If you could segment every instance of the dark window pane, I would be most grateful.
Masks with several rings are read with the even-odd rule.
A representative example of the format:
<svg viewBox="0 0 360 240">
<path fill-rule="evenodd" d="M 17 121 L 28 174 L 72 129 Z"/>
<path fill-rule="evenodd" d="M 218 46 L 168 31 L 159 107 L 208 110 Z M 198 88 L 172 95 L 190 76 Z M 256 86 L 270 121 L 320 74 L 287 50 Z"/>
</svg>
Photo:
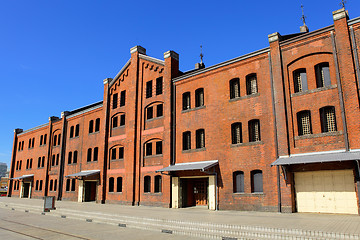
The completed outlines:
<svg viewBox="0 0 360 240">
<path fill-rule="evenodd" d="M 148 98 L 152 97 L 152 81 L 148 81 L 146 84 L 146 98 Z"/>
</svg>

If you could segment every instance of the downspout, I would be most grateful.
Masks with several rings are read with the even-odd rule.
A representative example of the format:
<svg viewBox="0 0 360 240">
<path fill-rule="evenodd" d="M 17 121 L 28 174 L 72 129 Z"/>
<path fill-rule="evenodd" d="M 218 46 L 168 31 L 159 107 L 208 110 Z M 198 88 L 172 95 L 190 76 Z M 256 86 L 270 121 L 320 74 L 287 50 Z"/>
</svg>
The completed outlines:
<svg viewBox="0 0 360 240">
<path fill-rule="evenodd" d="M 140 119 L 139 126 L 140 132 L 139 145 L 139 153 L 140 151 L 139 158 L 139 164 L 138 169 L 139 167 L 138 174 L 139 172 L 138 181 L 138 205 L 140 205 L 141 189 L 141 166 L 143 155 L 143 150 L 141 133 L 142 131 L 143 121 L 145 121 L 145 117 L 141 116 L 143 115 L 143 94 L 142 96 L 143 91 L 143 87 L 144 69 L 144 63 L 142 63 L 141 66 L 141 82 L 140 87 L 141 91 L 140 92 L 141 96 L 140 108 Z M 139 59 L 138 62 L 139 64 Z"/>
<path fill-rule="evenodd" d="M 56 200 L 61 200 L 62 198 L 63 183 L 65 163 L 66 142 L 67 124 L 67 120 L 66 116 L 70 113 L 67 111 L 63 111 L 65 112 L 62 112 L 63 123 L 62 130 L 62 138 L 63 136 L 61 148 L 60 154 L 61 152 L 60 167 L 59 180 L 58 195 L 58 199 Z"/>
</svg>

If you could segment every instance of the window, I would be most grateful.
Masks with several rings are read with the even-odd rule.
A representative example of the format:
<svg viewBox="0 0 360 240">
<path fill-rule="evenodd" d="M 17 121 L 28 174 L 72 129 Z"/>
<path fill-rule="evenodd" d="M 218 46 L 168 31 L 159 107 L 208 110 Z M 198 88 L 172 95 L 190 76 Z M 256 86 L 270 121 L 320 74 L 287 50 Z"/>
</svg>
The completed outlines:
<svg viewBox="0 0 360 240">
<path fill-rule="evenodd" d="M 293 72 L 294 86 L 294 92 L 300 92 L 308 90 L 307 79 L 306 73 L 306 69 L 298 69 Z"/>
<path fill-rule="evenodd" d="M 57 154 L 56 157 L 56 166 L 60 165 L 59 164 L 59 154 Z"/>
<path fill-rule="evenodd" d="M 53 180 L 50 180 L 49 189 L 51 192 L 53 189 Z"/>
<path fill-rule="evenodd" d="M 111 177 L 109 179 L 109 192 L 114 192 L 114 179 L 115 178 Z"/>
<path fill-rule="evenodd" d="M 162 94 L 163 90 L 163 77 L 160 77 L 156 79 L 156 95 L 158 95 Z"/>
<path fill-rule="evenodd" d="M 183 104 L 183 110 L 187 110 L 191 108 L 190 101 L 190 92 L 185 92 L 185 94 L 184 92 L 182 96 Z"/>
<path fill-rule="evenodd" d="M 22 167 L 22 160 L 20 160 L 19 169 L 20 171 Z"/>
<path fill-rule="evenodd" d="M 125 114 L 121 114 L 123 115 L 120 115 L 120 126 L 124 126 L 125 124 Z"/>
<path fill-rule="evenodd" d="M 70 191 L 70 179 L 67 179 L 66 184 L 66 191 Z"/>
<path fill-rule="evenodd" d="M 337 130 L 336 118 L 335 113 L 335 108 L 332 106 L 327 106 L 329 107 L 324 107 L 320 109 L 320 114 L 321 126 L 322 132 L 336 132 Z"/>
<path fill-rule="evenodd" d="M 204 129 L 199 129 L 197 130 L 196 131 L 196 148 L 204 148 L 205 146 L 205 133 Z"/>
<path fill-rule="evenodd" d="M 256 93 L 258 92 L 257 83 L 257 78 L 256 74 L 251 74 L 246 76 L 246 83 L 247 95 L 257 94 Z"/>
<path fill-rule="evenodd" d="M 27 170 L 29 167 L 29 159 L 27 159 L 26 168 Z"/>
<path fill-rule="evenodd" d="M 163 104 L 160 104 L 156 106 L 157 117 L 159 117 L 163 116 Z"/>
<path fill-rule="evenodd" d="M 38 160 L 38 168 L 42 167 L 41 166 L 41 157 L 39 157 Z"/>
<path fill-rule="evenodd" d="M 303 135 L 312 134 L 311 120 L 311 116 L 310 111 L 306 110 L 304 111 L 300 111 L 302 112 L 297 113 L 298 127 L 298 134 L 299 136 Z"/>
<path fill-rule="evenodd" d="M 93 161 L 98 161 L 98 147 L 96 147 L 95 146 L 94 151 Z"/>
<path fill-rule="evenodd" d="M 254 170 L 252 171 L 251 172 L 251 192 L 254 193 L 262 193 L 263 191 L 263 180 L 262 171 L 260 170 Z"/>
<path fill-rule="evenodd" d="M 151 156 L 152 154 L 152 143 L 150 142 L 151 143 L 146 143 L 145 145 L 146 147 L 145 146 L 146 150 L 146 156 Z"/>
<path fill-rule="evenodd" d="M 191 149 L 191 135 L 190 131 L 186 131 L 188 132 L 184 132 L 183 135 L 183 150 L 187 150 Z"/>
<path fill-rule="evenodd" d="M 32 169 L 32 165 L 33 159 L 31 158 L 30 160 L 29 169 Z"/>
<path fill-rule="evenodd" d="M 43 143 L 43 135 L 41 135 L 40 138 L 40 147 Z"/>
<path fill-rule="evenodd" d="M 70 133 L 69 137 L 72 138 L 74 137 L 74 126 L 71 126 L 70 129 Z"/>
<path fill-rule="evenodd" d="M 315 66 L 316 82 L 317 88 L 323 87 L 325 86 L 329 86 L 331 85 L 329 67 L 329 63 L 320 63 Z"/>
<path fill-rule="evenodd" d="M 204 89 L 202 88 L 200 88 L 196 90 L 195 93 L 195 107 L 199 107 L 204 105 Z"/>
<path fill-rule="evenodd" d="M 37 191 L 39 188 L 39 180 L 36 180 L 35 190 Z"/>
<path fill-rule="evenodd" d="M 77 163 L 78 151 L 74 151 L 73 158 L 73 163 L 76 164 Z"/>
<path fill-rule="evenodd" d="M 232 140 L 232 144 L 237 144 L 242 143 L 242 127 L 241 123 L 237 122 L 238 123 L 233 123 L 231 126 L 231 132 Z"/>
<path fill-rule="evenodd" d="M 42 186 L 43 180 L 40 180 L 39 185 L 39 191 L 42 191 Z M 18 189 L 19 187 L 19 182 L 18 184 Z"/>
<path fill-rule="evenodd" d="M 124 157 L 124 147 L 119 147 L 119 159 L 123 159 Z"/>
<path fill-rule="evenodd" d="M 53 146 L 55 146 L 57 145 L 57 135 L 54 135 L 53 141 L 54 139 Z"/>
<path fill-rule="evenodd" d="M 28 146 L 28 148 L 31 148 L 31 139 L 29 139 Z"/>
<path fill-rule="evenodd" d="M 71 164 L 72 162 L 72 152 L 69 152 L 68 155 L 68 164 Z"/>
<path fill-rule="evenodd" d="M 162 154 L 162 141 L 157 141 L 156 144 L 156 155 L 158 155 Z"/>
<path fill-rule="evenodd" d="M 118 127 L 118 118 L 116 115 L 114 118 L 113 116 L 112 124 L 112 128 L 114 128 Z"/>
<path fill-rule="evenodd" d="M 144 191 L 145 193 L 149 193 L 151 190 L 151 177 L 149 176 L 145 176 L 144 179 Z"/>
<path fill-rule="evenodd" d="M 71 184 L 71 191 L 75 191 L 76 186 L 75 183 L 75 179 L 72 179 Z"/>
<path fill-rule="evenodd" d="M 95 122 L 95 132 L 99 132 L 100 128 L 100 118 L 97 118 Z"/>
<path fill-rule="evenodd" d="M 240 96 L 240 82 L 239 78 L 235 78 L 235 79 L 230 80 L 230 99 L 239 98 Z"/>
<path fill-rule="evenodd" d="M 89 133 L 93 133 L 94 121 L 92 120 L 90 120 L 89 125 Z"/>
<path fill-rule="evenodd" d="M 42 158 L 41 167 L 43 168 L 44 167 L 45 157 L 44 155 Z"/>
<path fill-rule="evenodd" d="M 51 166 L 55 166 L 55 155 L 52 155 L 52 162 Z"/>
<path fill-rule="evenodd" d="M 122 192 L 122 177 L 117 177 L 117 192 Z"/>
<path fill-rule="evenodd" d="M 126 90 L 122 90 L 124 91 L 121 91 L 120 98 L 120 107 L 125 106 L 126 94 Z"/>
<path fill-rule="evenodd" d="M 116 93 L 114 94 L 113 95 L 112 108 L 115 109 L 117 108 L 118 98 L 118 94 Z"/>
<path fill-rule="evenodd" d="M 58 144 L 56 145 L 60 145 L 61 138 L 61 134 L 59 134 L 58 137 Z"/>
<path fill-rule="evenodd" d="M 77 124 L 75 128 L 75 137 L 79 136 L 79 124 Z"/>
<path fill-rule="evenodd" d="M 146 111 L 146 119 L 148 120 L 153 118 L 153 107 L 151 106 L 152 107 L 148 107 Z"/>
<path fill-rule="evenodd" d="M 253 119 L 255 120 L 251 120 L 248 122 L 249 138 L 249 142 L 254 142 L 261 141 L 260 132 L 260 123 L 258 119 Z"/>
<path fill-rule="evenodd" d="M 116 148 L 113 148 L 111 152 L 111 160 L 113 160 L 117 159 L 116 156 Z"/>
<path fill-rule="evenodd" d="M 35 138 L 33 138 L 32 141 L 32 148 L 34 148 L 35 142 Z"/>
<path fill-rule="evenodd" d="M 160 175 L 156 175 L 158 176 L 155 176 L 155 182 L 154 191 L 155 193 L 159 193 L 162 192 L 162 179 Z"/>
<path fill-rule="evenodd" d="M 152 81 L 148 81 L 146 84 L 146 98 L 148 98 L 152 97 Z"/>
<path fill-rule="evenodd" d="M 87 162 L 91 162 L 92 149 L 90 147 L 87 152 Z"/>
<path fill-rule="evenodd" d="M 244 191 L 244 173 L 241 171 L 237 171 L 233 173 L 233 188 L 234 193 L 243 193 Z"/>
<path fill-rule="evenodd" d="M 54 191 L 57 191 L 57 179 L 55 179 L 54 182 L 54 188 L 53 186 Z"/>
<path fill-rule="evenodd" d="M 47 134 L 45 134 L 44 137 L 44 145 L 46 145 L 47 141 Z"/>
</svg>

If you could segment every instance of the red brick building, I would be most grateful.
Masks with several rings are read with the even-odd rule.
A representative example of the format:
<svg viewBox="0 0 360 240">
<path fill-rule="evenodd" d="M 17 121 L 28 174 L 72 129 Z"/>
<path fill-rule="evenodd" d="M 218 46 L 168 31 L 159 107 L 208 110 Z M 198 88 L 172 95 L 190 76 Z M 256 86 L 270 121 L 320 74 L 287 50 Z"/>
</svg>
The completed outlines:
<svg viewBox="0 0 360 240">
<path fill-rule="evenodd" d="M 345 9 L 333 12 L 334 25 L 310 32 L 302 25 L 300 33 L 282 36 L 278 33 L 269 34 L 269 47 L 205 68 L 204 63 L 197 64 L 196 69 L 186 72 L 179 71 L 179 55 L 172 51 L 164 52 L 164 61 L 147 56 L 144 48 L 137 46 L 131 49 L 131 58 L 114 78 L 105 78 L 103 101 L 72 111 L 63 112 L 61 118 L 50 117 L 48 123 L 25 131 L 19 129 L 15 130 L 8 196 L 40 198 L 54 195 L 58 200 L 91 201 L 138 205 L 147 205 L 177 208 L 202 205 L 212 209 L 225 209 L 294 212 L 324 212 L 357 214 L 359 210 L 359 192 L 360 130 L 358 122 L 360 118 L 359 77 L 360 18 L 349 20 Z"/>
</svg>

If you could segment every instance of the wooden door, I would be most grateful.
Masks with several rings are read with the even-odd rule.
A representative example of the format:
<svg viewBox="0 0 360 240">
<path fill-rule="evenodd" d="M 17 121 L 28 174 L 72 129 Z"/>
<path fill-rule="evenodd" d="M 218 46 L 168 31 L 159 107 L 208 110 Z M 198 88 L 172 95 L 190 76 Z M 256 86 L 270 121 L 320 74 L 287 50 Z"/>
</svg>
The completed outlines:
<svg viewBox="0 0 360 240">
<path fill-rule="evenodd" d="M 204 179 L 195 179 L 193 180 L 193 184 L 195 203 L 197 205 L 207 205 L 207 191 L 208 179 L 206 178 L 202 178 Z"/>
</svg>

